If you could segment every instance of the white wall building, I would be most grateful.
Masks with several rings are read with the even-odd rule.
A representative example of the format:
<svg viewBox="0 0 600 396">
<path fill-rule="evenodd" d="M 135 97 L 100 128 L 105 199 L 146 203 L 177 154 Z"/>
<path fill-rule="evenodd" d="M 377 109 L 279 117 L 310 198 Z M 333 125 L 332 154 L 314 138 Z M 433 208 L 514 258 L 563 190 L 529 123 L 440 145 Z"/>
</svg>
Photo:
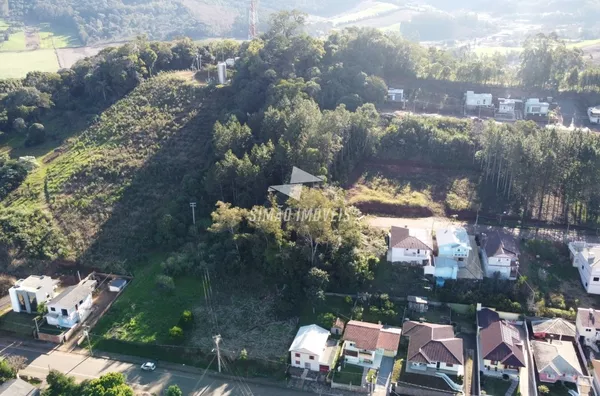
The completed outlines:
<svg viewBox="0 0 600 396">
<path fill-rule="evenodd" d="M 493 99 L 492 94 L 484 93 L 475 93 L 472 91 L 467 91 L 465 95 L 465 104 L 468 109 L 473 109 L 479 107 L 488 107 L 493 105 L 492 101 Z"/>
<path fill-rule="evenodd" d="M 52 279 L 48 276 L 40 276 L 32 275 L 25 279 L 19 279 L 14 286 L 9 289 L 9 294 L 13 311 L 19 312 L 36 313 L 38 304 L 46 302 L 54 297 L 58 281 Z"/>
<path fill-rule="evenodd" d="M 548 114 L 550 105 L 546 102 L 542 102 L 537 98 L 529 98 L 525 103 L 525 114 L 527 115 L 540 116 L 544 116 Z"/>
<path fill-rule="evenodd" d="M 600 106 L 594 106 L 596 107 L 592 107 L 588 108 L 588 116 L 590 123 L 595 124 L 600 124 Z"/>
<path fill-rule="evenodd" d="M 433 270 L 431 258 L 433 251 L 433 242 L 431 234 L 428 230 L 421 229 L 398 227 L 392 227 L 388 236 L 389 242 L 389 246 L 387 260 L 393 263 L 403 263 L 411 265 L 429 267 Z"/>
<path fill-rule="evenodd" d="M 515 115 L 516 101 L 513 99 L 498 98 L 499 104 L 498 113 L 502 114 Z"/>
<path fill-rule="evenodd" d="M 585 344 L 590 345 L 594 344 L 598 341 L 600 341 L 600 311 L 592 308 L 578 308 L 576 323 L 577 337 L 583 336 Z"/>
<path fill-rule="evenodd" d="M 56 297 L 47 303 L 48 312 L 46 318 L 48 324 L 63 327 L 72 328 L 78 323 L 82 322 L 88 317 L 92 310 L 93 302 L 92 293 L 96 285 L 97 281 L 93 280 L 84 280 L 77 285 L 68 287 Z"/>
<path fill-rule="evenodd" d="M 224 62 L 219 62 L 217 66 L 218 72 L 218 80 L 220 84 L 226 84 L 227 82 L 227 64 Z"/>
<path fill-rule="evenodd" d="M 499 272 L 500 278 L 513 280 L 517 279 L 519 264 L 518 259 L 520 252 L 517 241 L 514 236 L 505 232 L 496 230 L 488 233 L 482 236 L 482 259 L 487 277 L 493 277 Z"/>
<path fill-rule="evenodd" d="M 303 369 L 308 369 L 314 371 L 329 371 L 330 369 L 327 361 L 324 361 L 326 357 L 326 353 L 327 341 L 330 335 L 329 331 L 313 324 L 313 325 L 304 326 L 300 327 L 294 340 L 289 350 L 291 358 L 291 366 Z"/>
<path fill-rule="evenodd" d="M 587 293 L 592 294 L 600 294 L 600 244 L 589 244 L 585 242 L 572 242 L 568 244 L 573 266 L 577 268 L 579 272 L 582 284 Z"/>
<path fill-rule="evenodd" d="M 403 102 L 404 100 L 404 91 L 403 89 L 399 89 L 389 88 L 387 97 L 388 101 L 393 102 Z"/>
</svg>

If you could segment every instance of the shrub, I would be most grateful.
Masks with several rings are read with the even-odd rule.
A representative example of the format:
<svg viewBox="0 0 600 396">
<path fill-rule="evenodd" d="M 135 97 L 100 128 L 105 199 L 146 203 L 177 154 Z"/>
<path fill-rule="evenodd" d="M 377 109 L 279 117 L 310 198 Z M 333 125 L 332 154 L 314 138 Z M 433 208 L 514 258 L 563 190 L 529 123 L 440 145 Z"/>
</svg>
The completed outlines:
<svg viewBox="0 0 600 396">
<path fill-rule="evenodd" d="M 189 310 L 184 310 L 180 318 L 180 324 L 182 328 L 188 328 L 192 326 L 193 324 L 193 313 Z"/>
<path fill-rule="evenodd" d="M 183 394 L 183 393 L 180 388 L 176 385 L 172 385 L 167 388 L 166 396 L 182 396 Z"/>
<path fill-rule="evenodd" d="M 538 389 L 539 394 L 546 395 L 550 393 L 550 389 L 545 385 L 540 385 L 539 384 Z"/>
<path fill-rule="evenodd" d="M 323 313 L 325 314 L 320 314 L 318 317 L 318 324 L 324 328 L 326 329 L 330 329 L 335 321 L 336 317 L 333 313 Z"/>
<path fill-rule="evenodd" d="M 349 305 L 351 305 L 353 302 L 352 298 L 350 296 L 346 296 L 344 299 L 345 303 Z"/>
<path fill-rule="evenodd" d="M 182 328 L 178 326 L 174 326 L 170 329 L 169 330 L 169 337 L 175 341 L 181 341 L 184 337 L 184 333 Z"/>
<path fill-rule="evenodd" d="M 165 275 L 157 275 L 156 280 L 156 286 L 162 291 L 170 293 L 174 292 L 175 288 L 174 281 L 172 277 Z"/>
<path fill-rule="evenodd" d="M 352 313 L 353 319 L 356 320 L 362 320 L 364 308 L 360 306 L 356 306 L 358 307 L 353 308 Z"/>
<path fill-rule="evenodd" d="M 29 127 L 28 132 L 27 138 L 25 142 L 25 146 L 28 147 L 38 145 L 44 142 L 46 138 L 46 134 L 45 129 L 43 125 L 39 123 L 34 123 Z"/>
</svg>

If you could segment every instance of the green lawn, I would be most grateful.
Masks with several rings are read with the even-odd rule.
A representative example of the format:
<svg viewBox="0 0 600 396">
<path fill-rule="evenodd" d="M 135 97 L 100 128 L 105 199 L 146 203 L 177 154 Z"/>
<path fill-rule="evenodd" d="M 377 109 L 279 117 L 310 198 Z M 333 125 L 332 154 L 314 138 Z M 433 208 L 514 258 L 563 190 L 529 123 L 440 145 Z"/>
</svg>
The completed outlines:
<svg viewBox="0 0 600 396">
<path fill-rule="evenodd" d="M 481 387 L 482 395 L 495 396 L 504 396 L 510 387 L 511 385 L 511 381 L 505 381 L 502 379 L 487 377 L 482 377 L 481 382 Z"/>
<path fill-rule="evenodd" d="M 40 30 L 41 48 L 61 48 L 74 47 L 82 45 L 81 41 L 79 39 L 75 30 L 66 28 L 62 26 L 51 25 L 47 23 L 40 24 Z"/>
<path fill-rule="evenodd" d="M 9 26 L 9 24 L 7 22 L 0 18 L 0 31 L 2 31 L 6 30 Z"/>
<path fill-rule="evenodd" d="M 19 31 L 9 35 L 9 40 L 1 43 L 0 46 L 0 51 L 22 51 L 26 50 L 25 35 L 24 31 Z"/>
<path fill-rule="evenodd" d="M 0 316 L 0 330 L 5 331 L 26 337 L 32 337 L 35 326 L 34 318 L 37 316 L 35 315 L 24 313 L 18 313 L 11 310 L 6 312 Z"/>
<path fill-rule="evenodd" d="M 15 52 L 0 52 L 0 79 L 7 78 L 20 78 L 25 77 L 28 72 L 33 71 L 56 72 L 59 68 L 58 60 L 53 50 L 49 49 L 42 49 L 42 50 Z"/>
<path fill-rule="evenodd" d="M 333 381 L 337 383 L 346 384 L 351 384 L 357 386 L 361 386 L 362 382 L 363 371 L 364 371 L 363 367 L 358 366 L 350 364 L 342 364 L 342 369 L 338 372 L 337 370 L 334 372 Z"/>
<path fill-rule="evenodd" d="M 147 263 L 146 267 L 135 272 L 135 278 L 107 313 L 98 323 L 93 330 L 94 334 L 126 341 L 149 343 L 169 341 L 168 330 L 177 324 L 183 311 L 192 308 L 205 299 L 200 280 L 190 277 L 175 279 L 176 291 L 171 295 L 158 290 L 155 284 L 156 276 L 162 273 L 160 263 L 164 257 L 156 256 Z"/>
</svg>

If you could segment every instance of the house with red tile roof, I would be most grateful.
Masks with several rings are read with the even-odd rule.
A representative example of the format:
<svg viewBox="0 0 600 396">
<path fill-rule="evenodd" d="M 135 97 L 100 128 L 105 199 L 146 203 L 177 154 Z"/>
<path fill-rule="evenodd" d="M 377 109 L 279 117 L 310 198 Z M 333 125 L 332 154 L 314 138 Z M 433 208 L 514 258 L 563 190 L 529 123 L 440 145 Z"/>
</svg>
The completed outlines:
<svg viewBox="0 0 600 396">
<path fill-rule="evenodd" d="M 423 229 L 397 227 L 393 226 L 388 236 L 389 244 L 387 259 L 393 263 L 401 263 L 416 266 L 423 266 L 427 275 L 428 270 L 432 274 L 433 269 L 432 265 L 433 243 L 431 232 Z"/>
<path fill-rule="evenodd" d="M 526 367 L 524 342 L 521 338 L 519 330 L 512 324 L 501 318 L 497 312 L 488 308 L 482 308 L 477 313 L 477 322 L 478 328 L 480 368 L 484 375 L 499 376 L 506 374 L 513 377 L 518 377 L 521 368 Z"/>
<path fill-rule="evenodd" d="M 456 375 L 464 375 L 464 363 L 463 340 L 455 337 L 452 325 L 445 325 L 408 321 L 404 323 L 402 330 L 402 335 L 409 338 L 407 358 L 408 365 L 405 370 L 415 373 L 434 375 L 439 372 Z"/>
<path fill-rule="evenodd" d="M 401 329 L 380 324 L 351 320 L 346 325 L 343 340 L 343 354 L 345 362 L 365 367 L 377 369 L 380 367 L 383 356 L 393 357 L 397 355 L 401 334 Z"/>
</svg>

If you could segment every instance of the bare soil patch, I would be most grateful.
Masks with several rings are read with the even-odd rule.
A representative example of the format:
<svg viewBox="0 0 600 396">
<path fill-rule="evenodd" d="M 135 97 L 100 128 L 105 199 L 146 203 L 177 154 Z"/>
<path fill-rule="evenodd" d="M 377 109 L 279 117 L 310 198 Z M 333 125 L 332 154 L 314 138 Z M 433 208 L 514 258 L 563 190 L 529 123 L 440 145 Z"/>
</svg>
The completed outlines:
<svg viewBox="0 0 600 396">
<path fill-rule="evenodd" d="M 29 50 L 34 50 L 40 48 L 41 41 L 38 29 L 28 28 L 25 31 L 25 40 L 26 48 Z"/>
</svg>

